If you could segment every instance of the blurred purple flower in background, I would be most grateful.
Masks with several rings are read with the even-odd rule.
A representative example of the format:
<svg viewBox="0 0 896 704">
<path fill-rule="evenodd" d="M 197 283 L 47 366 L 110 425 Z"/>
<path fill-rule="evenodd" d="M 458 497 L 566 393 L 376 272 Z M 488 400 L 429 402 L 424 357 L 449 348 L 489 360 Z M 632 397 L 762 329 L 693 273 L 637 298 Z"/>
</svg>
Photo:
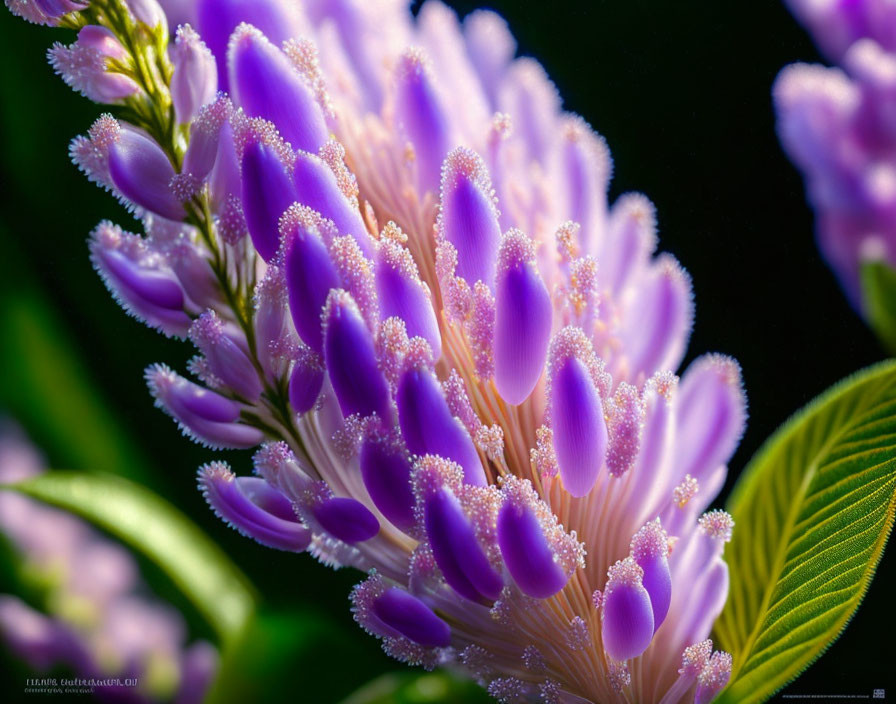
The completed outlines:
<svg viewBox="0 0 896 704">
<path fill-rule="evenodd" d="M 874 324 L 875 312 L 863 274 L 863 266 L 880 262 L 890 271 L 896 266 L 896 119 L 896 5 L 885 0 L 832 1 L 790 0 L 787 4 L 812 35 L 822 52 L 840 67 L 829 68 L 818 64 L 793 64 L 782 69 L 773 88 L 780 138 L 786 151 L 805 176 L 808 201 L 815 210 L 817 238 L 823 254 L 839 278 L 852 305 Z"/>
<path fill-rule="evenodd" d="M 0 636 L 13 653 L 39 673 L 61 668 L 82 679 L 119 680 L 122 684 L 97 686 L 93 692 L 100 700 L 142 702 L 171 700 L 183 704 L 202 701 L 217 669 L 217 651 L 204 640 L 186 645 L 186 625 L 175 609 L 146 595 L 135 560 L 124 548 L 98 534 L 79 518 L 12 492 L 0 492 L 0 530 L 21 562 L 17 569 L 29 583 L 34 583 L 43 603 L 39 609 L 12 595 L 0 593 Z M 44 472 L 43 461 L 17 428 L 4 420 L 0 426 L 0 483 L 9 484 L 28 479 Z M 126 685 L 128 678 L 138 683 L 134 686 Z"/>
<path fill-rule="evenodd" d="M 240 532 L 271 548 L 310 553 L 329 566 L 352 566 L 370 574 L 351 594 L 355 618 L 393 657 L 429 668 L 452 663 L 464 669 L 500 701 L 708 703 L 726 684 L 732 660 L 706 640 L 728 594 L 728 571 L 721 554 L 734 526 L 726 512 L 706 510 L 721 488 L 747 417 L 738 363 L 718 354 L 699 358 L 678 378 L 694 315 L 690 278 L 670 254 L 656 254 L 655 208 L 643 194 L 626 194 L 607 204 L 612 164 L 606 144 L 581 117 L 564 112 L 556 89 L 536 60 L 521 57 L 504 21 L 492 12 L 476 11 L 461 23 L 451 9 L 431 0 L 413 17 L 403 2 L 216 0 L 171 4 L 179 15 L 160 19 L 155 3 L 105 0 L 58 21 L 80 31 L 75 47 L 54 47 L 50 59 L 69 85 L 114 108 L 71 144 L 71 156 L 88 177 L 117 196 L 143 224 L 145 236 L 102 222 L 89 239 L 92 263 L 126 311 L 169 336 L 189 338 L 198 350 L 188 367 L 196 382 L 159 363 L 145 371 L 152 396 L 190 438 L 213 448 L 255 448 L 255 476 L 237 476 L 221 461 L 201 468 L 198 483 L 215 512 Z M 23 16 L 43 6 L 21 1 L 8 4 Z"/>
</svg>

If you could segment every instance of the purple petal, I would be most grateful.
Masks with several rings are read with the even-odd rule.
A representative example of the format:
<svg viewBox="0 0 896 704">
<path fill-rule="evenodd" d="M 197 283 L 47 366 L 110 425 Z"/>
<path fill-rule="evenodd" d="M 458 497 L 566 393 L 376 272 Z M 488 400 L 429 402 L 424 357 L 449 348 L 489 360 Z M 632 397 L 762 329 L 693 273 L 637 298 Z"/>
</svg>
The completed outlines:
<svg viewBox="0 0 896 704">
<path fill-rule="evenodd" d="M 447 647 L 450 643 L 451 632 L 449 626 L 419 599 L 403 590 L 394 587 L 388 589 L 373 602 L 373 612 L 384 623 L 411 640 L 425 647 Z"/>
<path fill-rule="evenodd" d="M 250 116 L 263 118 L 273 123 L 287 142 L 295 149 L 316 152 L 328 140 L 328 131 L 322 111 L 313 94 L 287 57 L 258 30 L 250 25 L 242 25 L 233 33 L 228 50 L 229 78 L 235 103 Z"/>
<path fill-rule="evenodd" d="M 428 287 L 420 278 L 415 264 L 408 250 L 389 242 L 382 242 L 379 248 L 375 272 L 377 296 L 381 318 L 398 317 L 404 321 L 408 337 L 421 337 L 427 341 L 436 361 L 441 355 L 441 339 L 438 323 Z"/>
<path fill-rule="evenodd" d="M 679 421 L 676 466 L 676 471 L 693 476 L 703 483 L 712 471 L 727 463 L 733 454 L 743 433 L 746 422 L 746 399 L 742 385 L 740 368 L 735 360 L 721 355 L 707 355 L 695 361 L 688 369 L 681 381 L 678 410 Z"/>
<path fill-rule="evenodd" d="M 324 355 L 326 366 L 334 392 L 345 417 L 354 414 L 365 416 L 375 413 L 384 421 L 389 422 L 392 417 L 389 388 L 379 368 L 373 338 L 351 296 L 342 290 L 331 293 L 324 312 Z"/>
<path fill-rule="evenodd" d="M 342 497 L 336 497 L 322 501 L 313 507 L 314 516 L 326 531 L 341 541 L 348 543 L 355 543 L 367 540 L 375 536 L 379 531 L 379 524 L 375 516 L 360 502 L 354 499 Z"/>
<path fill-rule="evenodd" d="M 662 624 L 666 617 L 671 599 L 671 575 L 666 555 L 654 555 L 638 561 L 643 571 L 643 585 L 649 595 L 653 613 L 654 631 Z"/>
<path fill-rule="evenodd" d="M 487 482 L 480 458 L 467 431 L 451 413 L 442 391 L 430 370 L 411 367 L 404 372 L 399 381 L 396 396 L 401 431 L 409 450 L 416 455 L 433 454 L 456 462 L 464 469 L 464 481 L 471 485 L 485 486 Z"/>
<path fill-rule="evenodd" d="M 554 447 L 563 484 L 567 491 L 574 497 L 585 496 L 591 489 L 603 464 L 608 442 L 608 433 L 600 396 L 587 369 L 579 359 L 569 356 L 555 372 L 551 384 L 550 412 Z"/>
<path fill-rule="evenodd" d="M 330 291 L 339 287 L 339 278 L 317 228 L 297 222 L 284 231 L 285 263 L 290 312 L 297 331 L 304 342 L 320 356 L 323 352 L 323 336 L 321 322 L 321 314 Z"/>
<path fill-rule="evenodd" d="M 397 72 L 395 114 L 399 129 L 404 133 L 413 146 L 421 191 L 438 191 L 442 162 L 452 145 L 450 123 L 435 89 L 431 73 L 426 59 L 418 49 L 409 49 L 400 58 Z"/>
<path fill-rule="evenodd" d="M 298 521 L 287 499 L 260 478 L 248 477 L 235 477 L 225 464 L 217 462 L 205 466 L 199 470 L 199 484 L 204 496 L 217 515 L 243 535 L 274 549 L 303 552 L 311 541 L 311 532 Z"/>
<path fill-rule="evenodd" d="M 457 249 L 458 261 L 455 274 L 466 280 L 471 286 L 479 279 L 493 289 L 495 279 L 496 261 L 501 235 L 497 212 L 491 192 L 491 182 L 484 163 L 477 153 L 465 148 L 457 148 L 446 159 L 442 172 L 441 207 L 438 222 L 438 233 Z"/>
<path fill-rule="evenodd" d="M 361 447 L 359 460 L 363 481 L 374 504 L 391 523 L 405 531 L 411 530 L 415 522 L 414 509 L 415 501 L 410 481 L 412 467 L 406 451 L 372 435 L 364 441 Z"/>
<path fill-rule="evenodd" d="M 654 633 L 653 611 L 648 593 L 641 583 L 640 569 L 630 557 L 615 564 L 610 570 L 610 578 L 603 598 L 602 611 L 602 638 L 604 649 L 611 658 L 620 662 L 637 657 L 643 653 L 650 644 Z"/>
<path fill-rule="evenodd" d="M 462 596 L 478 601 L 484 598 L 491 600 L 497 599 L 503 587 L 501 578 L 491 565 L 479 544 L 472 526 L 456 497 L 449 489 L 443 488 L 426 499 L 424 505 L 424 526 L 432 548 L 433 555 L 447 582 Z"/>
<path fill-rule="evenodd" d="M 226 202 L 229 196 L 241 197 L 242 190 L 239 161 L 234 143 L 233 129 L 229 122 L 225 122 L 221 127 L 218 142 L 216 159 L 209 178 L 209 184 L 213 201 L 218 210 Z"/>
<path fill-rule="evenodd" d="M 118 140 L 109 149 L 109 172 L 115 186 L 125 198 L 139 206 L 168 219 L 178 221 L 184 218 L 185 214 L 183 207 L 171 190 L 170 183 L 175 174 L 173 166 L 159 145 L 151 139 L 131 129 L 122 129 Z"/>
<path fill-rule="evenodd" d="M 244 350 L 246 344 L 240 333 L 239 344 L 230 336 L 233 334 L 213 310 L 209 309 L 200 315 L 192 324 L 189 332 L 190 338 L 207 358 L 209 368 L 228 387 L 248 401 L 255 401 L 260 395 L 263 389 L 256 369 Z"/>
<path fill-rule="evenodd" d="M 529 596 L 541 599 L 550 597 L 564 587 L 568 580 L 560 566 L 555 560 L 553 552 L 547 542 L 541 526 L 529 507 L 507 501 L 498 514 L 497 530 L 498 542 L 505 565 L 519 588 Z"/>
<path fill-rule="evenodd" d="M 222 91 L 229 91 L 227 56 L 228 45 L 231 35 L 238 25 L 244 22 L 255 26 L 277 45 L 288 39 L 300 36 L 302 32 L 297 16 L 286 0 L 198 0 L 196 11 L 199 33 L 215 57 L 219 84 L 218 88 Z"/>
<path fill-rule="evenodd" d="M 519 232 L 505 235 L 499 256 L 499 268 L 496 283 L 496 314 L 493 344 L 495 364 L 495 382 L 500 395 L 510 404 L 517 405 L 525 401 L 536 385 L 542 373 L 551 332 L 552 310 L 550 295 L 538 272 L 531 241 Z"/>
<path fill-rule="evenodd" d="M 311 410 L 319 397 L 323 385 L 324 371 L 322 367 L 316 360 L 306 359 L 300 359 L 296 363 L 291 373 L 288 392 L 291 407 L 295 413 L 302 414 Z"/>
<path fill-rule="evenodd" d="M 333 222 L 339 235 L 352 235 L 365 257 L 372 258 L 372 248 L 369 236 L 356 206 L 352 204 L 340 189 L 335 175 L 328 165 L 315 155 L 301 151 L 297 154 L 293 174 L 294 186 L 298 201 Z"/>
<path fill-rule="evenodd" d="M 296 191 L 286 169 L 273 149 L 266 145 L 256 142 L 247 146 L 242 157 L 242 183 L 241 196 L 247 226 L 254 245 L 260 256 L 266 261 L 270 261 L 276 253 L 279 246 L 279 220 L 282 215 L 296 199 Z"/>
</svg>

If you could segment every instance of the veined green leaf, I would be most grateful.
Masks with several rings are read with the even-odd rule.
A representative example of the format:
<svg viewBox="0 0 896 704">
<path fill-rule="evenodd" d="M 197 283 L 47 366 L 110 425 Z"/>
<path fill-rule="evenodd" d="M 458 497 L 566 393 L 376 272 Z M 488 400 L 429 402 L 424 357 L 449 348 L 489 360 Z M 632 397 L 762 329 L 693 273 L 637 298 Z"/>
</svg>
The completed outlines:
<svg viewBox="0 0 896 704">
<path fill-rule="evenodd" d="M 762 702 L 804 670 L 836 639 L 858 606 L 873 575 L 892 526 L 896 500 L 896 362 L 886 362 L 859 373 L 838 384 L 793 417 L 771 437 L 746 468 L 728 504 L 736 525 L 733 539 L 725 552 L 731 575 L 729 599 L 715 627 L 715 643 L 735 657 L 730 683 L 718 701 L 724 704 Z"/>
<path fill-rule="evenodd" d="M 81 516 L 138 550 L 160 567 L 212 626 L 225 647 L 241 638 L 253 616 L 255 599 L 251 588 L 243 575 L 220 548 L 178 510 L 160 497 L 139 485 L 115 476 L 65 471 L 52 471 L 20 483 L 0 487 L 9 490 L 14 490 Z"/>
<path fill-rule="evenodd" d="M 883 344 L 892 352 L 896 352 L 896 271 L 884 261 L 867 261 L 862 264 L 860 272 L 863 304 L 869 324 Z"/>
</svg>

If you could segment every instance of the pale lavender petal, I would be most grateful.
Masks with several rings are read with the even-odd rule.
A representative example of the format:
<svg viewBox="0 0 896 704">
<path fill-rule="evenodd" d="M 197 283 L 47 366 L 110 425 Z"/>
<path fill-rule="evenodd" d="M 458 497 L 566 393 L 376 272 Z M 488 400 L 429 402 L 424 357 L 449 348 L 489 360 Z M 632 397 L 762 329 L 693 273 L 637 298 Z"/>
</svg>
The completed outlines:
<svg viewBox="0 0 896 704">
<path fill-rule="evenodd" d="M 442 162 L 452 145 L 451 125 L 435 86 L 427 58 L 419 49 L 409 49 L 399 59 L 396 77 L 395 113 L 398 128 L 403 131 L 414 148 L 415 160 L 421 191 L 437 192 L 439 185 Z"/>
<path fill-rule="evenodd" d="M 692 325 L 694 308 L 690 277 L 672 256 L 663 254 L 658 260 L 648 278 L 642 284 L 634 304 L 627 314 L 625 327 L 620 333 L 629 356 L 632 372 L 649 375 L 656 371 L 677 368 L 683 356 Z"/>
<path fill-rule="evenodd" d="M 679 442 L 676 452 L 676 470 L 682 476 L 689 474 L 702 482 L 721 465 L 727 464 L 739 442 L 746 424 L 746 398 L 743 390 L 739 365 L 733 359 L 720 355 L 707 355 L 695 361 L 682 378 L 679 397 Z"/>
<path fill-rule="evenodd" d="M 217 92 L 217 69 L 214 58 L 209 49 L 190 25 L 183 25 L 177 28 L 176 39 L 172 53 L 172 60 L 174 68 L 171 80 L 171 95 L 178 121 L 182 123 L 190 123 L 201 107 L 213 101 Z"/>
</svg>

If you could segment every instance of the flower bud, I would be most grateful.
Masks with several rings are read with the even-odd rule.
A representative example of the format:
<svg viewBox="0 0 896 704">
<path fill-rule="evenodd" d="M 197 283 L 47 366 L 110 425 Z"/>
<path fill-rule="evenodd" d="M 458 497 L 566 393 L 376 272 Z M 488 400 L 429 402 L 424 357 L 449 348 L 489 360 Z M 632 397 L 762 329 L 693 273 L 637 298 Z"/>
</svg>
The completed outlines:
<svg viewBox="0 0 896 704">
<path fill-rule="evenodd" d="M 377 253 L 375 270 L 377 298 L 382 319 L 398 316 L 405 324 L 408 337 L 422 337 L 429 345 L 436 360 L 441 356 L 441 337 L 430 291 L 425 282 L 421 280 L 417 267 L 410 252 L 396 242 L 385 240 L 380 243 Z"/>
<path fill-rule="evenodd" d="M 205 356 L 212 373 L 235 392 L 251 403 L 261 395 L 262 386 L 255 368 L 245 352 L 232 338 L 222 321 L 213 310 L 209 309 L 200 315 L 192 324 L 189 332 L 190 338 Z"/>
<path fill-rule="evenodd" d="M 218 516 L 241 534 L 271 548 L 287 551 L 302 552 L 309 546 L 312 531 L 299 522 L 289 500 L 259 477 L 236 477 L 224 462 L 213 462 L 199 469 L 199 484 L 206 500 Z"/>
<path fill-rule="evenodd" d="M 379 531 L 379 525 L 375 516 L 360 502 L 352 498 L 340 497 L 331 497 L 316 503 L 311 509 L 315 518 L 324 530 L 337 539 L 350 544 L 366 541 L 375 536 Z"/>
<path fill-rule="evenodd" d="M 58 42 L 48 51 L 48 58 L 55 71 L 60 75 L 66 84 L 94 102 L 108 104 L 116 103 L 140 91 L 139 85 L 131 78 L 122 74 L 108 70 L 108 59 L 126 61 L 128 56 L 127 52 L 112 32 L 104 27 L 93 25 L 86 25 L 79 32 L 77 41 L 68 47 Z"/>
<path fill-rule="evenodd" d="M 183 219 L 185 215 L 183 207 L 171 189 L 171 182 L 175 175 L 174 167 L 160 146 L 152 139 L 133 129 L 124 128 L 120 132 L 118 138 L 109 149 L 109 171 L 112 182 L 119 192 L 127 199 L 138 206 L 168 219 L 178 221 Z"/>
<path fill-rule="evenodd" d="M 177 118 L 180 123 L 190 123 L 197 114 L 200 108 L 214 100 L 217 90 L 217 70 L 214 58 L 206 45 L 190 25 L 186 24 L 177 28 L 172 58 L 174 68 L 171 81 L 171 93 Z"/>
<path fill-rule="evenodd" d="M 91 260 L 107 287 L 126 311 L 167 335 L 185 336 L 191 320 L 184 310 L 185 301 L 183 291 L 173 271 L 158 257 L 148 252 L 141 237 L 125 232 L 110 222 L 103 222 L 92 233 L 90 241 Z"/>
<path fill-rule="evenodd" d="M 215 392 L 188 381 L 164 365 L 156 364 L 146 370 L 145 377 L 151 393 L 155 399 L 156 405 L 177 421 L 182 431 L 196 442 L 214 448 L 250 448 L 260 443 L 264 436 L 259 429 L 238 422 L 240 417 L 241 405 Z"/>
</svg>

